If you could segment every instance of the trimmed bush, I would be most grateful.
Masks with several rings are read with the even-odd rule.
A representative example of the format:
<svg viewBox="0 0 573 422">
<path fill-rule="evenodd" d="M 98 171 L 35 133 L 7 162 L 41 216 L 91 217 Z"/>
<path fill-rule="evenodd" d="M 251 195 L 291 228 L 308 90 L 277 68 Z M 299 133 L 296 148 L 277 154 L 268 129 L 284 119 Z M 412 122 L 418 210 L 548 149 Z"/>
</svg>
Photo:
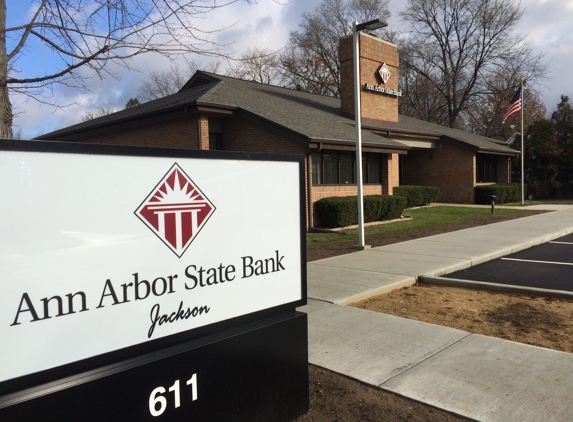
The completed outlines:
<svg viewBox="0 0 573 422">
<path fill-rule="evenodd" d="M 497 184 L 478 186 L 474 187 L 474 199 L 476 204 L 484 204 L 486 205 L 491 204 L 491 195 L 496 195 L 496 204 L 502 204 L 506 203 L 517 202 L 521 200 L 521 184 L 514 183 L 512 184 Z M 528 186 L 524 186 L 526 192 Z"/>
<path fill-rule="evenodd" d="M 393 187 L 393 194 L 396 196 L 400 196 L 405 197 L 407 201 L 406 208 L 425 205 L 436 201 L 439 193 L 439 188 L 432 186 L 424 186 L 406 185 L 401 186 Z"/>
<path fill-rule="evenodd" d="M 315 203 L 315 208 L 322 226 L 332 228 L 354 225 L 358 223 L 357 196 L 351 196 L 349 197 L 330 197 L 321 199 Z M 378 195 L 364 196 L 364 218 L 365 222 L 379 221 L 395 219 L 401 216 L 406 204 L 406 199 L 400 196 Z"/>
</svg>

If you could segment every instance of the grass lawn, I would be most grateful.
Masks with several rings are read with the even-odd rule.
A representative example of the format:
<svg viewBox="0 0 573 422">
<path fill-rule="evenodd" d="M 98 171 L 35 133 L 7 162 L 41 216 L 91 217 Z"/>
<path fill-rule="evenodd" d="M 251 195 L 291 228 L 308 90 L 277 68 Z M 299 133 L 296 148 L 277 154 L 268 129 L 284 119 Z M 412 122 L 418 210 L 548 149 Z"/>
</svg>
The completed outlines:
<svg viewBox="0 0 573 422">
<path fill-rule="evenodd" d="M 376 225 L 365 227 L 365 238 L 425 228 L 447 224 L 461 222 L 477 217 L 487 218 L 487 216 L 492 216 L 490 208 L 478 208 L 447 206 L 435 206 L 433 207 L 426 207 L 404 210 L 403 215 L 414 218 L 411 220 L 393 223 Z M 325 244 L 336 242 L 358 239 L 358 229 L 354 228 L 334 233 L 307 233 L 307 248 L 319 247 Z M 522 211 L 509 209 L 501 209 L 497 208 L 494 215 L 507 215 L 516 214 L 516 216 L 521 215 Z"/>
</svg>

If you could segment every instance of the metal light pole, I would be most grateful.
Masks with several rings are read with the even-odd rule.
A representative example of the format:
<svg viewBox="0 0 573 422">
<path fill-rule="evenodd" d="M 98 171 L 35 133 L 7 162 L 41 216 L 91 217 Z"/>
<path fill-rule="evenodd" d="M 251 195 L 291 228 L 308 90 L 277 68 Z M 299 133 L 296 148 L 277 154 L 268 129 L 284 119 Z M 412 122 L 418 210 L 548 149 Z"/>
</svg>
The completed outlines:
<svg viewBox="0 0 573 422">
<path fill-rule="evenodd" d="M 364 234 L 363 187 L 362 162 L 361 120 L 360 92 L 361 93 L 359 46 L 359 32 L 366 29 L 373 30 L 387 26 L 386 21 L 381 18 L 377 19 L 362 23 L 354 22 L 353 27 L 353 53 L 354 75 L 355 120 L 356 134 L 356 162 L 358 221 L 359 229 L 359 244 L 354 248 L 359 249 L 369 249 L 370 246 L 365 245 Z"/>
<path fill-rule="evenodd" d="M 521 205 L 524 206 L 525 204 L 524 178 L 524 157 L 525 153 L 524 148 L 524 117 L 523 119 L 524 111 L 524 93 L 523 88 L 524 84 L 522 79 L 521 84 L 521 131 L 520 129 L 521 135 Z"/>
</svg>

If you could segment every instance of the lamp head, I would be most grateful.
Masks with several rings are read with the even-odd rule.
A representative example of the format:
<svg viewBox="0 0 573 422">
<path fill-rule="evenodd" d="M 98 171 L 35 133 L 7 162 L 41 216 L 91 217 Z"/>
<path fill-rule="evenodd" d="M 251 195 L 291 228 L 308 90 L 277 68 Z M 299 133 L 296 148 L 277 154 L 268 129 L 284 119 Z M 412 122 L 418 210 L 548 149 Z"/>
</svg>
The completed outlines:
<svg viewBox="0 0 573 422">
<path fill-rule="evenodd" d="M 357 33 L 358 32 L 365 30 L 374 30 L 389 26 L 384 18 L 378 18 L 373 20 L 357 24 L 355 29 Z"/>
</svg>

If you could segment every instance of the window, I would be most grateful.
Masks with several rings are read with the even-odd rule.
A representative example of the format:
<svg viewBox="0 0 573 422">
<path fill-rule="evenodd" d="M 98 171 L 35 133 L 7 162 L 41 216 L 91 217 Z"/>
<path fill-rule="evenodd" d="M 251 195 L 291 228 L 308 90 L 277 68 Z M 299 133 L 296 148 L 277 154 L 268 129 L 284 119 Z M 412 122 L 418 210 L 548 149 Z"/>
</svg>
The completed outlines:
<svg viewBox="0 0 573 422">
<path fill-rule="evenodd" d="M 208 123 L 209 125 L 209 150 L 223 150 L 223 123 L 221 119 L 209 117 Z"/>
<path fill-rule="evenodd" d="M 497 182 L 497 156 L 495 155 L 478 153 L 476 159 L 476 177 L 477 183 L 493 183 Z"/>
<path fill-rule="evenodd" d="M 209 133 L 209 149 L 212 150 L 223 150 L 223 138 L 222 133 Z"/>
<path fill-rule="evenodd" d="M 312 181 L 313 185 L 321 185 L 326 184 L 333 185 L 356 184 L 356 175 L 356 153 L 348 151 L 339 151 L 325 150 L 318 153 L 312 154 Z M 362 164 L 363 170 L 363 183 L 368 184 L 372 184 L 381 183 L 380 168 L 380 154 L 372 153 L 363 153 L 363 160 Z"/>
<path fill-rule="evenodd" d="M 380 154 L 371 153 L 363 154 L 363 179 L 364 183 L 381 183 L 381 175 L 380 158 Z"/>
</svg>

